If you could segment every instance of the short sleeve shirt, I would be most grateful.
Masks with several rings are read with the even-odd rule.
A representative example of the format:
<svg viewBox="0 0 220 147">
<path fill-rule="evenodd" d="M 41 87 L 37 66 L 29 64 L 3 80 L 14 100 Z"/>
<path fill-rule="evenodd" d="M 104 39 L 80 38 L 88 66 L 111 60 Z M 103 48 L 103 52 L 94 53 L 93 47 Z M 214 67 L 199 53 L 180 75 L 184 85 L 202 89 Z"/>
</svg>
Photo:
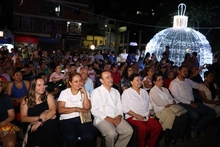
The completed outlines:
<svg viewBox="0 0 220 147">
<path fill-rule="evenodd" d="M 9 97 L 5 94 L 0 94 L 0 122 L 4 120 L 8 117 L 8 112 L 7 111 L 11 109 L 13 109 L 13 105 L 12 102 Z"/>
</svg>

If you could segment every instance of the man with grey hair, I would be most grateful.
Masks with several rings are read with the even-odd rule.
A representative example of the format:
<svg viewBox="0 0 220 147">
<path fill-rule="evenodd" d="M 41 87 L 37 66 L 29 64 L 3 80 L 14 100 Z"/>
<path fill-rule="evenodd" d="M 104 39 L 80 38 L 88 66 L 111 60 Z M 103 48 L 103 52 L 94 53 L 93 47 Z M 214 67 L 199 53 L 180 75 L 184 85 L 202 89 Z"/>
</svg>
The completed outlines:
<svg viewBox="0 0 220 147">
<path fill-rule="evenodd" d="M 85 67 L 81 67 L 80 70 L 80 72 L 79 72 L 82 77 L 82 79 L 83 85 L 86 90 L 89 94 L 89 98 L 90 97 L 92 92 L 94 89 L 94 85 L 92 79 L 91 80 L 88 76 L 88 69 Z"/>
</svg>

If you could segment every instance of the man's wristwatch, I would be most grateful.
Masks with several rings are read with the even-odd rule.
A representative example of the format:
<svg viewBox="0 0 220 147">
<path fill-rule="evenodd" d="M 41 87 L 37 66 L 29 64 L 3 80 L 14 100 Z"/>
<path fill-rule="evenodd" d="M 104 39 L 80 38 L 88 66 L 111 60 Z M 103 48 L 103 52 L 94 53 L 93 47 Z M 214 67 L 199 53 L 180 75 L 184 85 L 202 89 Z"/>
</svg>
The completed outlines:
<svg viewBox="0 0 220 147">
<path fill-rule="evenodd" d="M 42 119 L 40 118 L 37 120 L 40 122 L 42 122 Z"/>
</svg>

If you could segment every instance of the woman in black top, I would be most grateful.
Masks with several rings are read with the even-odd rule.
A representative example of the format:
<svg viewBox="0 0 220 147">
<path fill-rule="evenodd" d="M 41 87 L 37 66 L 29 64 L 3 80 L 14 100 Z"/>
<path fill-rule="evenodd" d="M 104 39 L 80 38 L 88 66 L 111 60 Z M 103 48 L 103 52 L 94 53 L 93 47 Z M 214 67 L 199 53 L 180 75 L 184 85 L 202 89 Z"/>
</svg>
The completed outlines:
<svg viewBox="0 0 220 147">
<path fill-rule="evenodd" d="M 22 100 L 20 110 L 21 108 L 20 114 L 21 112 L 21 121 L 25 124 L 29 125 L 28 129 L 27 130 L 27 140 L 25 136 L 25 140 L 27 147 L 34 147 L 38 146 L 43 147 L 59 147 L 61 146 L 60 141 L 59 131 L 57 130 L 58 126 L 58 121 L 55 119 L 56 115 L 56 105 L 54 99 L 52 95 L 47 93 L 45 89 L 45 83 L 44 79 L 40 77 L 35 77 L 31 82 L 30 87 L 28 91 L 27 97 L 26 97 Z"/>
</svg>

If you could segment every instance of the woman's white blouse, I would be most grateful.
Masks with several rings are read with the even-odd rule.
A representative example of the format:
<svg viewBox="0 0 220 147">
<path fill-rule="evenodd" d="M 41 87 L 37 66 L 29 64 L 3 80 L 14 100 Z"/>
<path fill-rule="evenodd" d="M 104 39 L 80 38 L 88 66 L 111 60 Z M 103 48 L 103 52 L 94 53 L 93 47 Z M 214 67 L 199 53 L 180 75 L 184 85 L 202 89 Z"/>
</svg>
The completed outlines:
<svg viewBox="0 0 220 147">
<path fill-rule="evenodd" d="M 154 111 L 157 112 L 161 110 L 168 104 L 172 104 L 174 99 L 172 97 L 167 88 L 163 87 L 161 87 L 162 89 L 161 91 L 155 84 L 155 86 L 151 88 L 149 95 L 151 102 L 154 108 Z"/>
<path fill-rule="evenodd" d="M 65 107 L 76 107 L 83 108 L 82 104 L 83 98 L 83 93 L 82 96 L 80 91 L 75 95 L 73 95 L 70 88 L 68 88 L 62 91 L 61 92 L 59 97 L 57 101 L 61 101 L 65 102 Z M 79 113 L 77 112 L 71 112 L 73 113 L 65 114 L 61 114 L 60 116 L 60 120 L 74 118 L 79 116 Z"/>
<path fill-rule="evenodd" d="M 141 88 L 140 90 L 140 94 L 139 94 L 134 90 L 131 88 L 127 88 L 122 94 L 122 100 L 123 112 L 125 113 L 125 117 L 126 119 L 130 117 L 132 117 L 126 113 L 130 111 L 130 110 L 134 112 L 143 116 L 148 116 L 149 114 L 149 110 L 152 109 L 152 105 L 151 105 L 149 97 L 147 91 Z"/>
</svg>

